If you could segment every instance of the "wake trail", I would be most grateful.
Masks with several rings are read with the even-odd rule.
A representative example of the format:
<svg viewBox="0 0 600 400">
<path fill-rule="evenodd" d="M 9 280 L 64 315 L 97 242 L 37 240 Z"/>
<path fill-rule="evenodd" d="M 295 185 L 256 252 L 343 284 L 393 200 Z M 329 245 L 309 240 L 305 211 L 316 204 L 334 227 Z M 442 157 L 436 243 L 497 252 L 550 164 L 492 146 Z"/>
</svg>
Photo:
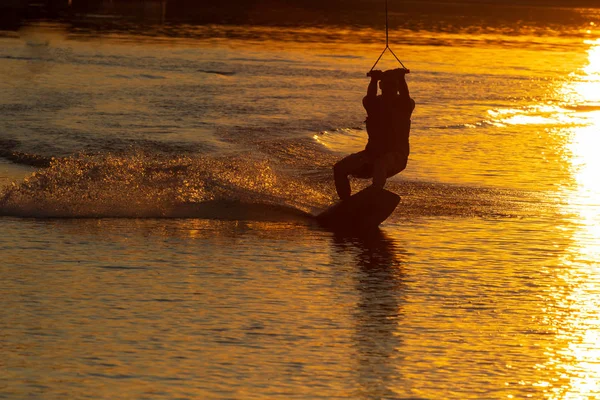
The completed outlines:
<svg viewBox="0 0 600 400">
<path fill-rule="evenodd" d="M 267 140 L 246 137 L 241 140 L 245 147 L 252 147 L 254 151 L 243 151 L 224 154 L 204 153 L 192 155 L 179 155 L 175 152 L 132 151 L 128 153 L 84 155 L 48 159 L 48 165 L 37 171 L 20 183 L 14 183 L 0 190 L 0 215 L 9 216 L 47 218 L 189 218 L 273 221 L 305 221 L 337 201 L 331 167 L 343 155 L 328 149 L 323 142 L 309 137 Z M 401 176 L 388 180 L 386 188 L 401 196 L 401 203 L 388 221 L 397 223 L 423 217 L 508 217 L 525 215 L 527 204 L 535 203 L 531 196 L 515 191 L 409 180 Z M 353 193 L 357 192 L 370 184 L 369 180 L 352 180 Z"/>
<path fill-rule="evenodd" d="M 142 153 L 125 155 L 81 155 L 52 160 L 48 168 L 39 170 L 19 184 L 14 183 L 3 190 L 0 214 L 18 216 L 72 218 L 93 217 L 156 218 L 167 217 L 206 216 L 211 204 L 216 217 L 224 215 L 224 209 L 234 210 L 233 204 L 239 209 L 257 207 L 273 207 L 279 212 L 284 209 L 307 213 L 329 200 L 327 196 L 301 181 L 278 171 L 270 160 L 263 157 L 244 154 L 217 157 L 205 156 L 182 156 L 176 157 Z M 221 209 L 213 207 L 221 202 Z"/>
</svg>

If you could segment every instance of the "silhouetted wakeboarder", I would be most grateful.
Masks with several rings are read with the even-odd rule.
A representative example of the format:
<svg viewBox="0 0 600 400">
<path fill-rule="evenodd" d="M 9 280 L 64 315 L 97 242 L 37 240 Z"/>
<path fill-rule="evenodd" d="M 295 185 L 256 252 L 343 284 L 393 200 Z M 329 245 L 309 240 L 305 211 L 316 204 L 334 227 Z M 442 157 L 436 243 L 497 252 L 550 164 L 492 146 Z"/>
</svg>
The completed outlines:
<svg viewBox="0 0 600 400">
<path fill-rule="evenodd" d="M 336 230 L 364 233 L 377 227 L 390 216 L 400 201 L 400 196 L 384 189 L 387 178 L 397 174 L 406 168 L 410 151 L 409 140 L 412 113 L 415 107 L 415 102 L 410 96 L 405 76 L 409 72 L 405 67 L 383 72 L 379 70 L 371 70 L 369 74 L 371 78 L 366 95 L 363 99 L 363 105 L 367 112 L 366 127 L 369 140 L 364 150 L 347 156 L 334 165 L 334 179 L 337 193 L 342 201 L 329 208 L 317 216 L 317 220 L 324 226 Z M 372 185 L 352 196 L 349 176 L 368 179 L 372 179 Z M 381 94 L 377 94 L 378 82 Z"/>
<path fill-rule="evenodd" d="M 372 178 L 372 186 L 383 189 L 387 179 L 397 174 L 406 168 L 410 151 L 409 140 L 412 113 L 415 107 L 415 102 L 410 96 L 405 76 L 409 71 L 404 68 L 400 68 L 383 72 L 379 70 L 370 71 L 371 80 L 368 86 L 367 94 L 363 99 L 363 105 L 367 112 L 366 126 L 368 137 L 368 142 L 365 149 L 344 158 L 334 165 L 334 177 L 337 194 L 343 201 L 351 197 L 351 189 L 348 176 L 366 179 Z M 381 95 L 377 94 L 377 82 L 381 90 Z"/>
<path fill-rule="evenodd" d="M 415 102 L 410 96 L 405 75 L 410 72 L 398 58 L 389 46 L 387 0 L 386 1 L 386 46 L 367 75 L 371 77 L 366 96 L 363 99 L 363 105 L 367 112 L 366 127 L 369 140 L 364 150 L 350 155 L 337 162 L 333 168 L 336 191 L 341 201 L 315 217 L 323 226 L 336 230 L 357 232 L 362 233 L 376 228 L 391 215 L 401 199 L 398 195 L 384 189 L 387 178 L 397 174 L 406 168 L 410 151 L 409 140 L 412 113 L 415 107 Z M 388 49 L 403 68 L 384 71 L 373 69 Z M 349 176 L 367 179 L 372 179 L 372 185 L 352 196 Z M 377 94 L 378 83 L 382 95 Z"/>
</svg>

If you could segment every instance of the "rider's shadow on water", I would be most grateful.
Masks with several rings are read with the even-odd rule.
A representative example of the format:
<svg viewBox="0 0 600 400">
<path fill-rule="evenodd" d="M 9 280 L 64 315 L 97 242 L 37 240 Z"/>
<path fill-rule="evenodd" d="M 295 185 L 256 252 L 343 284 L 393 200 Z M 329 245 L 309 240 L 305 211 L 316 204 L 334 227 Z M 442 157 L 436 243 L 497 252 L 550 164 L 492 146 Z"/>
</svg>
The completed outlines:
<svg viewBox="0 0 600 400">
<path fill-rule="evenodd" d="M 395 398 L 399 394 L 394 392 L 393 388 L 401 388 L 402 377 L 397 371 L 403 357 L 402 350 L 402 337 L 399 333 L 399 328 L 402 323 L 404 296 L 404 274 L 402 260 L 406 255 L 405 251 L 399 247 L 398 243 L 381 231 L 378 230 L 368 235 L 362 236 L 350 236 L 334 235 L 333 246 L 335 253 L 345 258 L 349 252 L 353 253 L 353 257 L 356 264 L 355 285 L 358 300 L 353 314 L 355 326 L 353 340 L 356 351 L 356 367 L 357 398 Z"/>
</svg>

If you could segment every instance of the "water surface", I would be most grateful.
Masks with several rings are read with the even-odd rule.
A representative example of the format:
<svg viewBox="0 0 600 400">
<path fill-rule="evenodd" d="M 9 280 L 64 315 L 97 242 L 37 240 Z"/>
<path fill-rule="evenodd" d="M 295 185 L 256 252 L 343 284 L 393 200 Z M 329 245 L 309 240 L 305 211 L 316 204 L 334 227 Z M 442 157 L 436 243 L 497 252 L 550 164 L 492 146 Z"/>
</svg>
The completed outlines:
<svg viewBox="0 0 600 400">
<path fill-rule="evenodd" d="M 321 229 L 308 217 L 336 201 L 329 168 L 338 159 L 365 146 L 362 101 L 369 80 L 364 76 L 382 49 L 380 26 L 371 24 L 306 26 L 165 24 L 149 26 L 77 23 L 34 23 L 0 35 L 0 162 L 0 236 L 2 289 L 0 398 L 420 398 L 544 398 L 551 399 L 594 398 L 600 391 L 597 308 L 600 211 L 597 156 L 600 107 L 600 47 L 597 12 L 549 9 L 535 18 L 540 8 L 523 8 L 530 17 L 510 19 L 510 6 L 496 19 L 477 22 L 477 10 L 462 19 L 454 15 L 415 25 L 396 19 L 390 38 L 394 51 L 412 71 L 407 79 L 417 106 L 414 114 L 409 168 L 387 185 L 403 197 L 400 206 L 378 233 L 364 237 L 341 236 Z M 397 66 L 389 56 L 381 61 L 383 68 Z"/>
</svg>

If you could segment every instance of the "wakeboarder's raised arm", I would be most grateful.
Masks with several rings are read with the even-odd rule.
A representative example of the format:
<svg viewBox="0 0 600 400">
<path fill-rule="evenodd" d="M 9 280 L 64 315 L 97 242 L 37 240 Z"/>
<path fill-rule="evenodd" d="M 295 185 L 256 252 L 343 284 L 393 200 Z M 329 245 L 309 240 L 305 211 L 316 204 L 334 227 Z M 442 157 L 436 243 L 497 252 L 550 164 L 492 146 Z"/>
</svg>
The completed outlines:
<svg viewBox="0 0 600 400">
<path fill-rule="evenodd" d="M 366 110 L 368 107 L 367 102 L 372 102 L 377 97 L 378 87 L 378 83 L 382 76 L 382 71 L 378 70 L 372 70 L 370 74 L 371 79 L 367 89 L 367 93 L 363 100 L 363 105 Z"/>
<path fill-rule="evenodd" d="M 399 93 L 400 97 L 406 100 L 410 99 L 410 95 L 409 90 L 407 83 L 405 79 L 406 74 L 410 71 L 406 69 L 399 69 L 399 75 L 400 75 L 398 80 L 399 86 L 398 95 Z"/>
</svg>

